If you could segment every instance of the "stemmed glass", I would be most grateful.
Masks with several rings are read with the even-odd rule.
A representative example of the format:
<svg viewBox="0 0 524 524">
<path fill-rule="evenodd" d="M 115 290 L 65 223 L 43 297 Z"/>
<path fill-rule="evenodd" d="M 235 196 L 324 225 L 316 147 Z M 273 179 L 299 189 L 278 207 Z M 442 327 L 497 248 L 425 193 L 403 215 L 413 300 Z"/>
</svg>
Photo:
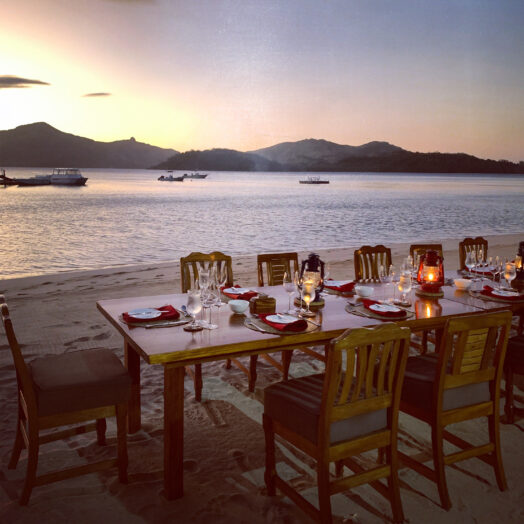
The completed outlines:
<svg viewBox="0 0 524 524">
<path fill-rule="evenodd" d="M 217 307 L 219 308 L 226 303 L 221 301 L 221 290 L 225 287 L 227 280 L 228 276 L 227 265 L 223 264 L 224 265 L 217 265 L 215 269 L 216 283 L 218 288 L 218 292 L 219 302 L 217 302 Z"/>
<path fill-rule="evenodd" d="M 496 280 L 497 274 L 498 276 L 498 287 L 500 290 L 501 286 L 501 282 L 503 270 L 503 259 L 496 255 L 495 260 L 495 264 L 493 273 L 494 275 L 494 283 Z"/>
<path fill-rule="evenodd" d="M 287 313 L 290 314 L 292 313 L 291 300 L 293 293 L 294 295 L 295 289 L 295 283 L 294 283 L 290 273 L 289 272 L 285 272 L 283 278 L 283 286 L 286 292 L 288 293 L 289 297 L 288 309 Z"/>
<path fill-rule="evenodd" d="M 293 281 L 296 291 L 299 296 L 300 300 L 300 306 L 294 311 L 299 314 L 303 312 L 304 310 L 302 307 L 302 294 L 303 282 L 303 278 L 298 271 L 294 273 L 294 277 Z"/>
<path fill-rule="evenodd" d="M 465 266 L 467 267 L 471 274 L 473 274 L 473 269 L 476 265 L 476 256 L 474 251 L 471 251 L 467 253 L 465 261 Z"/>
<path fill-rule="evenodd" d="M 506 262 L 504 268 L 504 276 L 509 288 L 511 288 L 511 283 L 516 277 L 516 266 L 515 264 L 510 262 Z"/>
<path fill-rule="evenodd" d="M 302 300 L 306 303 L 307 307 L 306 311 L 301 311 L 301 315 L 305 317 L 312 317 L 316 315 L 310 309 L 310 302 L 314 300 L 316 288 L 315 282 L 311 281 L 312 280 L 308 280 L 303 283 L 302 288 Z"/>
<path fill-rule="evenodd" d="M 196 315 L 201 311 L 202 307 L 201 297 L 199 289 L 191 289 L 187 291 L 187 303 L 186 310 L 188 314 L 192 317 L 192 322 L 184 326 L 183 329 L 187 331 L 199 331 L 203 329 L 202 326 L 197 323 L 196 319 Z"/>
<path fill-rule="evenodd" d="M 218 302 L 220 299 L 215 281 L 211 280 L 206 290 L 202 295 L 202 305 L 204 309 L 209 309 L 209 322 L 206 321 L 201 324 L 207 329 L 215 329 L 219 326 L 212 323 L 212 307 L 218 304 Z"/>
<path fill-rule="evenodd" d="M 380 282 L 384 284 L 385 286 L 385 296 L 389 296 L 388 288 L 391 282 L 391 278 L 389 274 L 388 273 L 387 268 L 383 265 L 381 265 L 379 269 L 379 276 Z"/>
<path fill-rule="evenodd" d="M 400 276 L 397 269 L 396 268 L 392 263 L 389 268 L 389 276 L 393 285 L 393 302 L 395 301 L 396 297 L 396 290 L 397 284 L 400 280 Z"/>
<path fill-rule="evenodd" d="M 401 274 L 399 279 L 398 288 L 401 293 L 400 303 L 403 305 L 407 305 L 410 303 L 407 299 L 407 294 L 410 293 L 412 288 L 411 275 L 410 271 L 406 271 Z"/>
</svg>

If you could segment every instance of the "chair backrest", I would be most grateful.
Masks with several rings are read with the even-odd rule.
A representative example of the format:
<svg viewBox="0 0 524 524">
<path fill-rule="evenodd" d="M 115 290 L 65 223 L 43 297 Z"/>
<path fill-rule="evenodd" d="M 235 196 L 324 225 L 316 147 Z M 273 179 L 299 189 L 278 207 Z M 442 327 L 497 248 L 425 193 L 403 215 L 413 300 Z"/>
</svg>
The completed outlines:
<svg viewBox="0 0 524 524">
<path fill-rule="evenodd" d="M 276 285 L 281 285 L 283 282 L 283 277 L 286 272 L 290 274 L 292 279 L 295 272 L 298 271 L 298 256 L 296 252 L 291 252 L 287 253 L 261 254 L 257 255 L 258 282 L 258 286 L 264 286 L 264 272 L 267 277 L 267 285 L 271 286 Z"/>
<path fill-rule="evenodd" d="M 36 398 L 30 373 L 24 359 L 12 325 L 7 304 L 3 295 L 0 295 L 0 309 L 4 328 L 13 358 L 16 372 L 19 394 L 23 395 L 24 401 L 28 411 L 32 411 L 36 413 Z"/>
<path fill-rule="evenodd" d="M 331 341 L 327 358 L 318 441 L 328 443 L 331 423 L 373 411 L 388 409 L 388 428 L 396 431 L 399 417 L 395 415 L 399 408 L 401 389 L 408 355 L 410 340 L 410 329 L 405 327 L 400 327 L 393 323 L 386 323 L 374 328 L 363 328 L 348 330 L 339 337 Z"/>
<path fill-rule="evenodd" d="M 438 243 L 433 244 L 411 244 L 409 250 L 410 255 L 415 263 L 417 261 L 417 257 L 424 255 L 428 250 L 432 250 L 437 252 L 439 256 L 443 259 L 443 251 L 442 244 Z"/>
<path fill-rule="evenodd" d="M 472 251 L 478 256 L 481 251 L 484 257 L 487 257 L 488 247 L 488 241 L 482 237 L 470 238 L 472 237 L 468 237 L 459 243 L 459 269 L 462 270 L 466 268 L 465 263 L 467 254 Z"/>
<path fill-rule="evenodd" d="M 380 276 L 379 272 L 380 266 L 384 266 L 387 271 L 392 263 L 391 249 L 382 245 L 372 246 L 365 245 L 354 252 L 354 263 L 355 279 L 359 281 L 369 279 L 378 280 Z"/>
<path fill-rule="evenodd" d="M 217 251 L 207 254 L 198 252 L 194 252 L 187 256 L 180 259 L 181 281 L 181 285 L 182 293 L 186 293 L 193 285 L 199 274 L 199 267 L 211 268 L 214 267 L 222 268 L 225 263 L 227 270 L 227 280 L 226 285 L 233 285 L 232 257 Z"/>
<path fill-rule="evenodd" d="M 447 321 L 444 331 L 439 352 L 439 362 L 434 391 L 435 405 L 438 409 L 442 400 L 444 390 L 485 382 L 490 382 L 491 401 L 499 398 L 500 392 L 500 383 L 511 324 L 512 315 L 510 311 L 502 311 L 493 313 L 452 318 Z"/>
</svg>

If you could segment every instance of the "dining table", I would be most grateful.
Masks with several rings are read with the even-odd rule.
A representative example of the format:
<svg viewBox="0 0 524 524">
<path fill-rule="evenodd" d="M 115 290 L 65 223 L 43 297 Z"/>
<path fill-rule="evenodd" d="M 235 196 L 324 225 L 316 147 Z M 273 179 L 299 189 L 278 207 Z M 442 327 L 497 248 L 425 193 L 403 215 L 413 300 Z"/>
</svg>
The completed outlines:
<svg viewBox="0 0 524 524">
<path fill-rule="evenodd" d="M 162 295 L 99 300 L 96 307 L 108 321 L 123 336 L 125 363 L 132 380 L 132 388 L 128 408 L 128 432 L 133 433 L 141 428 L 140 385 L 140 370 L 142 361 L 147 365 L 163 365 L 164 488 L 164 496 L 170 500 L 183 497 L 184 409 L 184 384 L 185 366 L 272 352 L 292 350 L 297 347 L 324 345 L 350 328 L 371 327 L 386 321 L 394 321 L 415 331 L 434 330 L 441 332 L 448 318 L 465 315 L 480 314 L 490 310 L 506 309 L 504 304 L 458 295 L 452 286 L 446 286 L 444 297 L 437 300 L 418 297 L 414 294 L 411 305 L 405 308 L 406 314 L 403 319 L 383 318 L 369 315 L 367 310 L 362 307 L 361 299 L 351 294 L 323 293 L 324 307 L 317 311 L 305 332 L 280 334 L 264 332 L 248 327 L 251 313 L 235 314 L 226 306 L 214 309 L 214 321 L 219 327 L 215 329 L 193 332 L 185 331 L 182 326 L 153 329 L 125 324 L 122 318 L 123 313 L 139 308 L 158 308 L 169 304 L 180 310 L 187 301 L 187 294 L 173 293 Z M 285 312 L 288 308 L 288 295 L 282 286 L 249 288 L 276 298 L 276 312 Z M 392 295 L 392 286 L 376 282 L 367 285 L 373 287 L 372 299 L 381 301 Z"/>
</svg>

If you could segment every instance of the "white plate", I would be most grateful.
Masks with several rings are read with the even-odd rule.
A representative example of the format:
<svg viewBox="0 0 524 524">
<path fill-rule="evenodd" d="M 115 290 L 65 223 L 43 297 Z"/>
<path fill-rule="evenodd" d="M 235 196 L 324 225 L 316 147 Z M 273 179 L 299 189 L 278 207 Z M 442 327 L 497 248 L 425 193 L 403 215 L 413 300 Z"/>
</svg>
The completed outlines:
<svg viewBox="0 0 524 524">
<path fill-rule="evenodd" d="M 298 320 L 296 317 L 289 315 L 276 314 L 274 315 L 269 315 L 265 318 L 270 322 L 285 324 L 289 324 L 294 322 Z"/>
<path fill-rule="evenodd" d="M 150 308 L 142 308 L 136 309 L 128 312 L 129 316 L 139 319 L 152 319 L 157 318 L 162 315 L 162 312 L 156 309 Z"/>
<path fill-rule="evenodd" d="M 381 312 L 391 312 L 395 313 L 403 311 L 398 307 L 387 304 L 373 304 L 369 306 L 369 309 L 374 311 Z"/>
<path fill-rule="evenodd" d="M 246 293 L 252 291 L 248 288 L 225 288 L 223 291 L 223 292 L 233 294 L 241 294 Z"/>
<path fill-rule="evenodd" d="M 347 284 L 351 283 L 353 281 L 342 281 L 330 280 L 326 280 L 324 285 L 328 287 L 340 287 Z"/>
<path fill-rule="evenodd" d="M 516 291 L 500 290 L 492 290 L 492 294 L 497 296 L 506 297 L 510 297 L 517 296 L 520 294 Z"/>
</svg>

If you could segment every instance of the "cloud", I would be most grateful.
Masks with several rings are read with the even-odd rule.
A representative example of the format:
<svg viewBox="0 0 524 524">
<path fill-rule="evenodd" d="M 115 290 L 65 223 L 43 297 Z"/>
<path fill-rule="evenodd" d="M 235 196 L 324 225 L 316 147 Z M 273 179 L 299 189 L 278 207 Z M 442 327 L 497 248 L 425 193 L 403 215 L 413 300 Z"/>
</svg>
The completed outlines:
<svg viewBox="0 0 524 524">
<path fill-rule="evenodd" d="M 11 75 L 4 75 L 0 77 L 0 89 L 11 88 L 24 88 L 31 87 L 34 85 L 50 85 L 49 83 L 38 80 L 33 79 L 29 79 Z"/>
<path fill-rule="evenodd" d="M 97 92 L 93 93 L 89 93 L 82 96 L 84 97 L 104 97 L 111 96 L 111 93 L 103 92 Z"/>
</svg>

